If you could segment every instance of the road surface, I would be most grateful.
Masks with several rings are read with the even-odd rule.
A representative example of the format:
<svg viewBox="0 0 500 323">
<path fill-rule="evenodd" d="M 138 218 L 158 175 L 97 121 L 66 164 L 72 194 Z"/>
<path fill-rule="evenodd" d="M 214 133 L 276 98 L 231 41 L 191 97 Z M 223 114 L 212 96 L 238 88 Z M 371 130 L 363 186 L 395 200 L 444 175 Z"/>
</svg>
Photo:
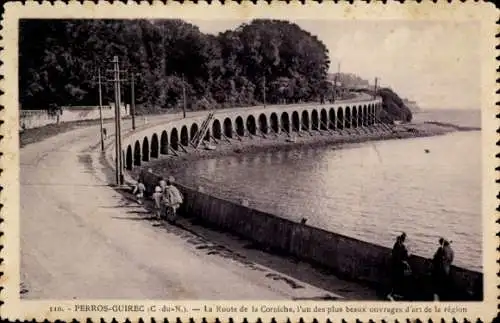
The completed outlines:
<svg viewBox="0 0 500 323">
<path fill-rule="evenodd" d="M 145 210 L 125 198 L 109 186 L 109 170 L 101 164 L 102 160 L 99 150 L 99 126 L 92 126 L 65 133 L 21 148 L 21 212 L 20 216 L 22 297 L 26 299 L 93 299 L 97 298 L 134 299 L 281 299 L 325 297 L 333 294 L 302 282 L 290 283 L 297 280 L 284 276 L 257 264 L 252 268 L 237 261 L 208 254 L 197 247 L 196 243 L 160 226 L 154 226 L 151 221 L 145 221 Z M 155 119 L 155 124 L 177 116 L 173 115 Z M 130 121 L 124 121 L 123 130 L 130 128 Z M 107 124 L 108 134 L 112 134 L 112 126 Z"/>
</svg>

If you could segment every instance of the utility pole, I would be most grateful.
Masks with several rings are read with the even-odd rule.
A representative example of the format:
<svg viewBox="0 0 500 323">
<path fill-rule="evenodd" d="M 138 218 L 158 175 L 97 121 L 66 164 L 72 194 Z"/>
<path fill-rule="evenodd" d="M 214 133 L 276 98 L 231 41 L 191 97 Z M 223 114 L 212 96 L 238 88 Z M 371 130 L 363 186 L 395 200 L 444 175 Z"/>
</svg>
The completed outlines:
<svg viewBox="0 0 500 323">
<path fill-rule="evenodd" d="M 376 98 L 377 93 L 378 77 L 375 77 L 374 92 L 374 98 Z"/>
<path fill-rule="evenodd" d="M 101 75 L 100 68 L 98 68 L 98 82 L 99 102 L 99 106 L 100 126 L 100 130 L 101 146 L 101 150 L 104 151 L 104 146 L 103 129 L 103 125 L 102 106 L 102 98 L 101 79 Z"/>
<path fill-rule="evenodd" d="M 135 102 L 134 83 L 134 72 L 132 72 L 131 75 L 131 110 L 130 110 L 132 121 L 132 129 L 134 130 L 136 129 L 135 122 Z"/>
<path fill-rule="evenodd" d="M 266 107 L 266 77 L 264 74 L 263 81 L 263 95 L 264 107 Z"/>
<path fill-rule="evenodd" d="M 114 72 L 115 92 L 115 155 L 116 159 L 115 163 L 116 169 L 116 177 L 117 185 L 123 185 L 124 180 L 123 173 L 123 168 L 121 140 L 121 104 L 120 81 L 119 59 L 115 55 L 113 60 L 114 66 Z"/>
<path fill-rule="evenodd" d="M 340 60 L 338 63 L 337 73 L 335 74 L 334 81 L 334 101 L 333 99 L 334 103 L 336 99 L 337 85 L 337 84 L 340 72 Z"/>
<path fill-rule="evenodd" d="M 183 92 L 183 118 L 186 118 L 186 93 L 185 84 L 184 73 L 182 76 Z"/>
</svg>

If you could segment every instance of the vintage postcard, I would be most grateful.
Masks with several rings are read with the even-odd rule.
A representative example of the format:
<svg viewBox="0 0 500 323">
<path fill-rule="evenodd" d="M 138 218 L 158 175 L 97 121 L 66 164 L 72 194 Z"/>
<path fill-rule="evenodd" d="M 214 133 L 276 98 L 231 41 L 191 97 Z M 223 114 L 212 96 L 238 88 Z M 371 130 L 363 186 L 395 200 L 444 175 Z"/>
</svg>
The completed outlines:
<svg viewBox="0 0 500 323">
<path fill-rule="evenodd" d="M 491 4 L 474 2 L 372 3 L 295 2 L 181 3 L 36 2 L 6 3 L 1 32 L 1 128 L 1 272 L 1 318 L 13 320 L 146 320 L 248 322 L 348 321 L 466 320 L 489 322 L 496 316 L 498 299 L 497 177 L 496 60 L 497 9 Z"/>
</svg>

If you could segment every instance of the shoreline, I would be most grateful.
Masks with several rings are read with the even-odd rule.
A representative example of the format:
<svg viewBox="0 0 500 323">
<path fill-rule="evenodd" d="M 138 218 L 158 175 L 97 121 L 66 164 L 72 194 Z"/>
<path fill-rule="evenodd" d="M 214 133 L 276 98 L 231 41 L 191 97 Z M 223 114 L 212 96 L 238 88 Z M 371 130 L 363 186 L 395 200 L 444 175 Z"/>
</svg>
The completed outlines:
<svg viewBox="0 0 500 323">
<path fill-rule="evenodd" d="M 349 135 L 344 128 L 342 135 L 337 131 L 322 130 L 322 135 L 317 131 L 306 132 L 302 131 L 299 135 L 295 132 L 290 135 L 296 139 L 292 142 L 287 134 L 269 134 L 264 138 L 260 136 L 233 138 L 228 141 L 220 138 L 217 143 L 211 142 L 217 149 L 209 150 L 202 148 L 196 150 L 191 147 L 186 147 L 186 153 L 180 148 L 177 156 L 171 155 L 150 160 L 147 164 L 139 166 L 129 172 L 135 179 L 144 168 L 152 168 L 155 173 L 160 173 L 165 176 L 171 175 L 168 169 L 186 167 L 188 163 L 193 161 L 213 158 L 234 156 L 244 154 L 253 154 L 277 151 L 287 151 L 304 148 L 331 147 L 341 150 L 343 145 L 362 143 L 373 141 L 407 139 L 425 137 L 438 136 L 456 132 L 473 131 L 480 131 L 480 128 L 468 127 L 460 127 L 455 125 L 430 122 L 425 122 L 413 124 L 396 125 L 391 128 L 379 125 L 367 128 L 348 129 Z M 184 185 L 182 178 L 176 179 L 177 182 Z"/>
</svg>

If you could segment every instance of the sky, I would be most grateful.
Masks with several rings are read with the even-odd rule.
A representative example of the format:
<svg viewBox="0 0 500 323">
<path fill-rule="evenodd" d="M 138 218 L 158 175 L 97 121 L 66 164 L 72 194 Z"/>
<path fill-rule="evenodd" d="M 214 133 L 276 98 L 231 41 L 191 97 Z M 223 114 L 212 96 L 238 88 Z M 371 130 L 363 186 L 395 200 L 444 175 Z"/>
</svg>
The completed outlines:
<svg viewBox="0 0 500 323">
<path fill-rule="evenodd" d="M 378 76 L 381 86 L 391 86 L 400 96 L 416 101 L 421 108 L 428 109 L 440 108 L 449 109 L 480 109 L 480 50 L 479 25 L 471 22 L 450 22 L 394 20 L 376 21 L 294 20 L 297 25 L 315 35 L 328 47 L 331 63 L 329 72 L 335 73 L 339 62 L 341 72 L 354 73 L 371 82 Z M 244 20 L 187 20 L 199 27 L 202 32 L 216 34 L 249 22 Z"/>
</svg>

